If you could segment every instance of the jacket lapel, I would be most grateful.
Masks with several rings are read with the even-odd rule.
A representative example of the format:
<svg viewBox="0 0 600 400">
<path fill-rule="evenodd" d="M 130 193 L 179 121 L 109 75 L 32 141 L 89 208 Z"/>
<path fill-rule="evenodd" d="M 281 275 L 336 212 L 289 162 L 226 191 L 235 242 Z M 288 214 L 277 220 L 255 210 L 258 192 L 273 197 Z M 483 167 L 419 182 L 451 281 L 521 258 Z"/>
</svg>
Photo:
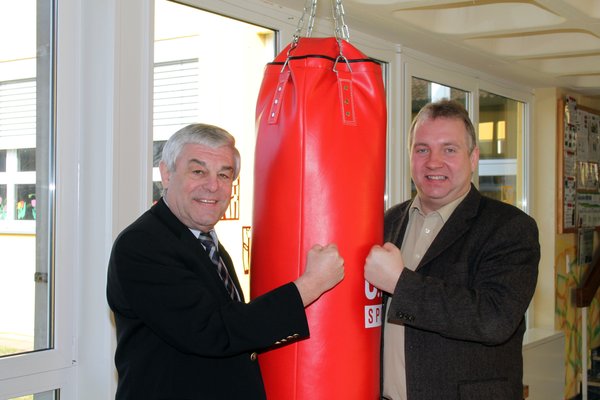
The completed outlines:
<svg viewBox="0 0 600 400">
<path fill-rule="evenodd" d="M 170 210 L 162 198 L 149 210 L 163 222 L 166 226 L 181 242 L 184 247 L 189 249 L 193 259 L 190 263 L 192 268 L 199 273 L 199 268 L 205 268 L 209 267 L 210 274 L 226 296 L 230 297 L 221 279 L 208 254 L 204 249 L 199 241 L 189 229 L 186 225 L 181 222 Z M 243 292 L 233 266 L 232 259 L 219 242 L 219 251 L 222 258 L 241 298 L 243 299 Z"/>
</svg>

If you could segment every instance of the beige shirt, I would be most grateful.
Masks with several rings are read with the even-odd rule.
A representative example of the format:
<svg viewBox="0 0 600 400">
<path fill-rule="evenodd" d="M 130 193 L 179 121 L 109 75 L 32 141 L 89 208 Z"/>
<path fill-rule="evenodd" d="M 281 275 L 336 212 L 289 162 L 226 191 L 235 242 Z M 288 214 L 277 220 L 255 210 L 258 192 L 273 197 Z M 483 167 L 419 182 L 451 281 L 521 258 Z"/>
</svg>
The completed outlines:
<svg viewBox="0 0 600 400">
<path fill-rule="evenodd" d="M 458 205 L 466 196 L 466 194 L 461 197 L 439 209 L 428 214 L 423 214 L 420 200 L 418 196 L 414 199 L 409 211 L 409 219 L 406 232 L 404 236 L 401 251 L 405 268 L 415 270 L 424 255 L 435 238 Z M 393 400 L 407 400 L 404 342 L 404 325 L 385 322 L 384 327 L 383 380 L 383 395 L 387 398 Z M 387 303 L 388 313 L 390 308 L 391 296 Z"/>
</svg>

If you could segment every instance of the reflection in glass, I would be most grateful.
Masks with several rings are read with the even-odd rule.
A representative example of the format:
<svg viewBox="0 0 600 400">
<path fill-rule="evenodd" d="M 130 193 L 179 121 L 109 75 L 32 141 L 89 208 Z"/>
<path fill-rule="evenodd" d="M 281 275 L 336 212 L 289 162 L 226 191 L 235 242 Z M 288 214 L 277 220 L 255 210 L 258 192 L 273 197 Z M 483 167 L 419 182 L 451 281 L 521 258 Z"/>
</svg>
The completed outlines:
<svg viewBox="0 0 600 400">
<path fill-rule="evenodd" d="M 411 108 L 412 112 L 411 121 L 416 115 L 420 109 L 428 103 L 443 99 L 443 98 L 455 100 L 461 103 L 467 108 L 468 106 L 468 92 L 419 78 L 413 77 L 411 81 L 411 93 L 412 101 Z"/>
<path fill-rule="evenodd" d="M 524 122 L 524 103 L 485 91 L 480 91 L 479 100 L 479 117 L 478 138 L 480 150 L 479 179 L 479 189 L 483 194 L 522 208 L 522 174 L 521 159 Z"/>
<path fill-rule="evenodd" d="M 6 198 L 7 188 L 6 184 L 0 184 L 0 221 L 5 220 L 7 216 L 6 203 Z"/>
<path fill-rule="evenodd" d="M 6 172 L 6 164 L 7 150 L 0 150 L 0 172 Z"/>
<path fill-rule="evenodd" d="M 158 141 L 154 141 L 153 144 L 153 167 L 156 168 L 158 167 L 162 156 L 162 151 L 166 142 L 166 140 L 162 140 Z"/>
<path fill-rule="evenodd" d="M 21 149 L 17 149 L 17 171 L 36 171 L 36 165 L 35 161 L 36 157 L 36 148 L 23 148 Z"/>
<path fill-rule="evenodd" d="M 59 400 L 60 398 L 60 391 L 58 390 L 54 390 L 52 391 L 48 391 L 25 396 L 18 397 L 7 399 L 10 400 Z"/>
<path fill-rule="evenodd" d="M 16 206 L 16 220 L 36 220 L 36 186 L 33 184 L 16 184 L 15 187 L 16 197 L 17 201 Z"/>
<path fill-rule="evenodd" d="M 53 99 L 52 68 L 53 63 L 52 30 L 53 1 L 20 0 L 16 1 L 0 2 L 0 13 L 2 20 L 0 27 L 0 37 L 13 39 L 0 42 L 0 153 L 0 266 L 0 357 L 52 348 L 52 314 L 50 298 L 53 221 L 54 154 L 53 105 L 49 99 Z M 54 391 L 23 398 L 48 399 L 54 398 Z"/>
<path fill-rule="evenodd" d="M 160 198 L 162 195 L 163 188 L 162 183 L 161 181 L 154 181 L 153 184 L 153 204 L 157 202 Z"/>
</svg>

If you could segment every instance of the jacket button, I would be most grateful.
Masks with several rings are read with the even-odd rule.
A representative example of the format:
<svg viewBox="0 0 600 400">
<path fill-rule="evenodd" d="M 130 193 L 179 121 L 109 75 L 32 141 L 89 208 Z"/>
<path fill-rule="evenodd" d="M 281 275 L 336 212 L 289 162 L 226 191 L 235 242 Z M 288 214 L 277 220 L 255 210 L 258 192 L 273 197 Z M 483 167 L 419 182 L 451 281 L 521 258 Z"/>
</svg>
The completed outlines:
<svg viewBox="0 0 600 400">
<path fill-rule="evenodd" d="M 256 361 L 257 359 L 257 354 L 258 353 L 255 352 L 251 353 L 250 357 L 251 361 Z"/>
</svg>

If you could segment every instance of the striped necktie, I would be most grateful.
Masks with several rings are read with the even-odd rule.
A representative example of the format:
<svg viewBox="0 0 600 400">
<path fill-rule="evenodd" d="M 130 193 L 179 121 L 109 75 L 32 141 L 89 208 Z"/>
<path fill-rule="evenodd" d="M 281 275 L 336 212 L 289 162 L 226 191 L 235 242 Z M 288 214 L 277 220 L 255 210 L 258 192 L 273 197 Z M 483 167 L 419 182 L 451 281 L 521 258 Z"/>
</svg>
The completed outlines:
<svg viewBox="0 0 600 400">
<path fill-rule="evenodd" d="M 206 233 L 200 232 L 199 239 L 202 244 L 208 253 L 211 260 L 216 267 L 217 271 L 225 286 L 231 298 L 235 301 L 241 301 L 239 294 L 228 272 L 226 267 L 222 261 L 218 252 L 218 250 L 210 234 Z"/>
</svg>

